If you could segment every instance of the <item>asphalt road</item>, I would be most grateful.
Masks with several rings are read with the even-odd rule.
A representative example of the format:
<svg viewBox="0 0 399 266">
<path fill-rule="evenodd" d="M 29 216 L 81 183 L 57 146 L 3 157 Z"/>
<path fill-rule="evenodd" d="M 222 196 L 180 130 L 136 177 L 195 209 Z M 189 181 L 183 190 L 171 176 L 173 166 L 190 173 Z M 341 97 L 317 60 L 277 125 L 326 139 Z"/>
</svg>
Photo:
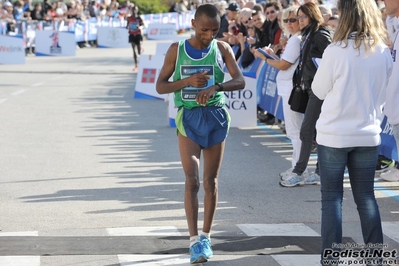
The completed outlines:
<svg viewBox="0 0 399 266">
<path fill-rule="evenodd" d="M 107 49 L 85 48 L 77 51 L 76 57 L 42 57 L 28 56 L 26 65 L 0 65 L 0 266 L 79 265 L 87 266 L 110 265 L 188 265 L 187 244 L 187 228 L 183 206 L 184 179 L 177 148 L 176 130 L 168 126 L 166 103 L 160 100 L 134 99 L 136 73 L 132 71 L 134 65 L 130 49 Z M 306 186 L 291 188 L 280 187 L 278 173 L 290 167 L 289 157 L 291 150 L 288 140 L 278 127 L 260 124 L 254 128 L 232 128 L 228 137 L 219 185 L 219 204 L 214 224 L 213 237 L 215 256 L 207 265 L 296 265 L 301 266 L 316 265 L 320 239 L 320 186 Z M 384 226 L 385 242 L 390 250 L 399 248 L 399 184 L 376 180 L 376 192 Z M 346 240 L 362 243 L 360 224 L 348 181 L 346 182 L 344 205 L 344 235 Z M 155 53 L 155 42 L 145 41 L 145 53 Z M 313 154 L 311 168 L 316 158 Z"/>
</svg>

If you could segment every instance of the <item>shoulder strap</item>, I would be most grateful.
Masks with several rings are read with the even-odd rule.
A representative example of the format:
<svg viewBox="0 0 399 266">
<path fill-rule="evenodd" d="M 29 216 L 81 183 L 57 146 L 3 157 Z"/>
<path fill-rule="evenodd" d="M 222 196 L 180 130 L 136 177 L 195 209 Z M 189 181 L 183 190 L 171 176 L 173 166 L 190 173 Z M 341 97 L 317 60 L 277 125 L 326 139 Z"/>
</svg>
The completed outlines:
<svg viewBox="0 0 399 266">
<path fill-rule="evenodd" d="M 313 40 L 314 33 L 311 33 L 305 45 L 305 47 L 302 56 L 302 58 L 301 67 L 298 63 L 298 66 L 295 71 L 295 75 L 296 77 L 294 81 L 295 85 L 300 85 L 302 82 L 302 77 L 304 65 L 306 58 L 310 50 L 312 40 Z"/>
</svg>

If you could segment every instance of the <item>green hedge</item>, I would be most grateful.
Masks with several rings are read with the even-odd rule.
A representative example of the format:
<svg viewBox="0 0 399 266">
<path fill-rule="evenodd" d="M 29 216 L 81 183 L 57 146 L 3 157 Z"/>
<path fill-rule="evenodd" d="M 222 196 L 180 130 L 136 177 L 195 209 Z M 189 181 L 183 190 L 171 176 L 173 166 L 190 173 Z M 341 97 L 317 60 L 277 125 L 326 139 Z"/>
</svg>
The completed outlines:
<svg viewBox="0 0 399 266">
<path fill-rule="evenodd" d="M 134 0 L 130 2 L 132 2 L 139 7 L 139 13 L 142 14 L 153 14 L 164 13 L 168 12 L 168 11 L 170 7 L 170 0 Z M 119 0 L 119 4 L 123 4 L 126 0 Z"/>
</svg>

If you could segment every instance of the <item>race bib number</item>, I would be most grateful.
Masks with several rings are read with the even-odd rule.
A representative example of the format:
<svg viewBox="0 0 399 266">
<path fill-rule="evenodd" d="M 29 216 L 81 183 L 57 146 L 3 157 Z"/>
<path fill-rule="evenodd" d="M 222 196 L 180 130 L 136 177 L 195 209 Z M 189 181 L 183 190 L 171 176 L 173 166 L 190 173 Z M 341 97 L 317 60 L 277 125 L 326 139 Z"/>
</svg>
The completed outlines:
<svg viewBox="0 0 399 266">
<path fill-rule="evenodd" d="M 138 28 L 138 23 L 136 22 L 130 22 L 129 25 L 129 29 L 132 31 L 136 31 L 140 28 Z"/>
<path fill-rule="evenodd" d="M 187 101 L 195 101 L 195 99 L 197 95 L 200 91 L 205 89 L 215 84 L 214 73 L 214 66 L 210 65 L 208 66 L 204 66 L 182 65 L 180 69 L 181 71 L 181 78 L 183 79 L 195 74 L 200 73 L 206 72 L 206 76 L 210 77 L 207 81 L 207 83 L 204 87 L 200 88 L 192 87 L 193 86 L 183 88 L 181 92 L 182 100 Z"/>
</svg>

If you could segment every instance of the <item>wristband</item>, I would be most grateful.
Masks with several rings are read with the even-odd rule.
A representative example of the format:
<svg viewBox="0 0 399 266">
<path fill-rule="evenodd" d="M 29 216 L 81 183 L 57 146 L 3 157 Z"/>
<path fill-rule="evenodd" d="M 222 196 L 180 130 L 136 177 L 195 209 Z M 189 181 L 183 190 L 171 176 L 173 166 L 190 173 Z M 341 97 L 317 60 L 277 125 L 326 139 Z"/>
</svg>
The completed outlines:
<svg viewBox="0 0 399 266">
<path fill-rule="evenodd" d="M 223 91 L 224 87 L 223 88 L 223 84 L 219 83 L 214 84 L 217 85 L 219 88 L 220 89 L 216 91 Z"/>
</svg>

